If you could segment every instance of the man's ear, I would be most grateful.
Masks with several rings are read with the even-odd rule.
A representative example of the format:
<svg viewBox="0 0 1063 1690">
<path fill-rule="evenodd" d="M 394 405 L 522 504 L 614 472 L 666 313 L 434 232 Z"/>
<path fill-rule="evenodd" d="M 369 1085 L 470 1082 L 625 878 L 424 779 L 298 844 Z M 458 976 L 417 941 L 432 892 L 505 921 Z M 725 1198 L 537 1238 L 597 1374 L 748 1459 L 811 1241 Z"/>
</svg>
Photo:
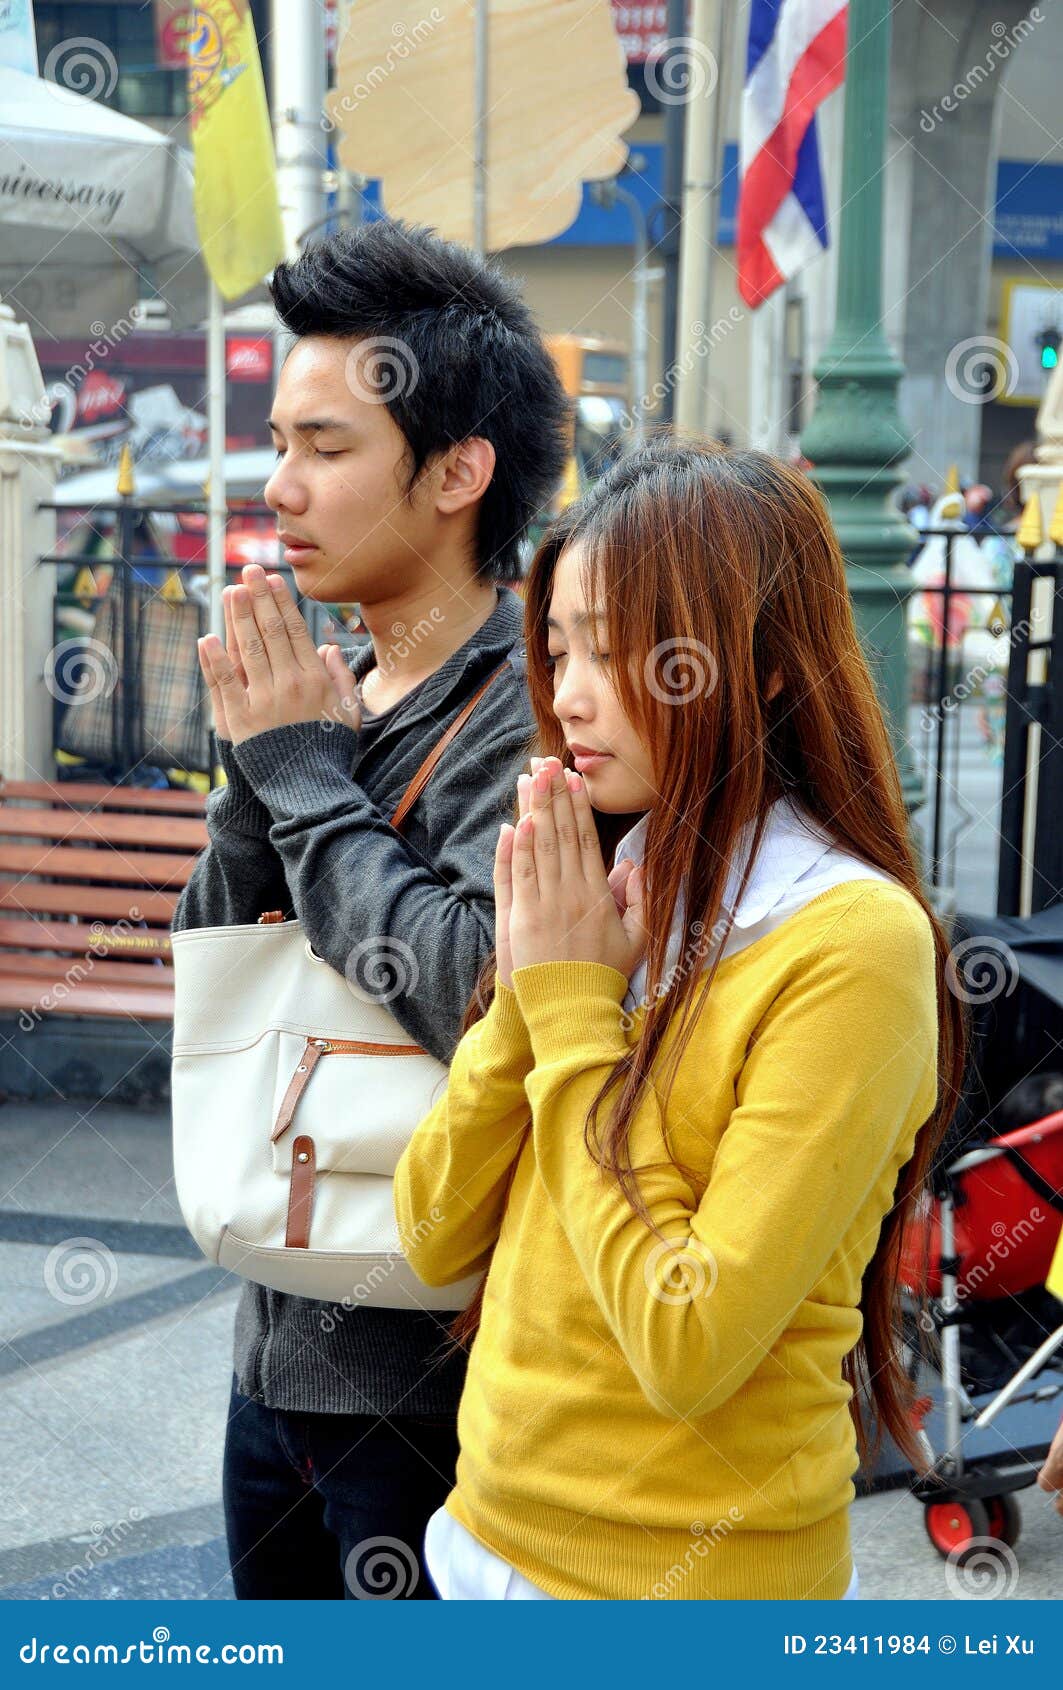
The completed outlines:
<svg viewBox="0 0 1063 1690">
<path fill-rule="evenodd" d="M 456 513 L 479 501 L 492 480 L 496 459 L 495 449 L 488 440 L 474 436 L 461 442 L 446 453 L 442 461 L 442 476 L 436 498 L 436 509 L 445 514 Z"/>
</svg>

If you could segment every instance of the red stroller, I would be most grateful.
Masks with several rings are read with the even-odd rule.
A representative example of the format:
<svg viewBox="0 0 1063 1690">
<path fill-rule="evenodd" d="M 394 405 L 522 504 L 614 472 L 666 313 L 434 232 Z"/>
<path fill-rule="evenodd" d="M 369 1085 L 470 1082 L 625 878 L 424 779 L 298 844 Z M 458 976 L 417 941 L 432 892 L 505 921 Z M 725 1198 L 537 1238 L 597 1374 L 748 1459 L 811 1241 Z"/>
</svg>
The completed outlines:
<svg viewBox="0 0 1063 1690">
<path fill-rule="evenodd" d="M 911 1375 L 915 1382 L 926 1348 L 916 1327 L 939 1333 L 946 1448 L 937 1456 L 924 1427 L 933 1399 L 919 1397 L 913 1418 L 932 1471 L 912 1485 L 913 1495 L 924 1504 L 927 1536 L 943 1556 L 962 1557 L 973 1539 L 993 1538 L 1013 1546 L 1021 1530 L 1021 1514 L 1014 1494 L 1034 1482 L 1040 1463 L 1020 1456 L 1001 1462 L 964 1462 L 963 1441 L 968 1430 L 988 1426 L 1009 1404 L 1050 1399 L 1063 1391 L 1063 1303 L 1043 1289 L 1063 1223 L 1063 1111 L 994 1138 L 947 1161 L 936 1178 L 937 1195 L 905 1237 L 901 1281 L 913 1296 L 923 1286 L 930 1300 L 927 1312 L 916 1313 L 923 1300 L 914 1298 L 906 1314 Z M 991 1400 L 980 1408 L 971 1399 L 988 1394 Z"/>
</svg>

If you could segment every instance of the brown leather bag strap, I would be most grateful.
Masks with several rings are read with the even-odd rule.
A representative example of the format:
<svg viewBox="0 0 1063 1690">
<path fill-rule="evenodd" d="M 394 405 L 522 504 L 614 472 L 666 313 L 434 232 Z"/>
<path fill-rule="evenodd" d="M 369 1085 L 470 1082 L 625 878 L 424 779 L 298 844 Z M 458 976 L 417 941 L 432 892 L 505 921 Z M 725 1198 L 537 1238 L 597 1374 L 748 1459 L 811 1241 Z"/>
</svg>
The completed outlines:
<svg viewBox="0 0 1063 1690">
<path fill-rule="evenodd" d="M 505 671 L 509 663 L 508 659 L 492 673 L 465 705 L 449 726 L 418 769 L 410 782 L 391 819 L 391 826 L 398 830 L 412 806 L 421 795 L 444 752 L 467 721 L 480 700 L 497 677 Z"/>
</svg>

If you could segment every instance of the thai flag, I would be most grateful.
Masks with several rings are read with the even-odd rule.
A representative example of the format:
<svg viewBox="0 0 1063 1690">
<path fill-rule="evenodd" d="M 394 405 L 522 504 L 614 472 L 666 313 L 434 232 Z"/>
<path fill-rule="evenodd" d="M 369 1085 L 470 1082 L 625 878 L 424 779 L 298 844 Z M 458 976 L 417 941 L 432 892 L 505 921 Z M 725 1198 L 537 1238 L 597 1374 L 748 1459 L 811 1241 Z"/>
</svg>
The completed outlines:
<svg viewBox="0 0 1063 1690">
<path fill-rule="evenodd" d="M 755 308 L 829 243 L 815 122 L 816 107 L 844 80 L 847 16 L 845 0 L 752 0 L 740 140 L 740 184 L 737 220 L 738 284 L 744 302 Z"/>
</svg>

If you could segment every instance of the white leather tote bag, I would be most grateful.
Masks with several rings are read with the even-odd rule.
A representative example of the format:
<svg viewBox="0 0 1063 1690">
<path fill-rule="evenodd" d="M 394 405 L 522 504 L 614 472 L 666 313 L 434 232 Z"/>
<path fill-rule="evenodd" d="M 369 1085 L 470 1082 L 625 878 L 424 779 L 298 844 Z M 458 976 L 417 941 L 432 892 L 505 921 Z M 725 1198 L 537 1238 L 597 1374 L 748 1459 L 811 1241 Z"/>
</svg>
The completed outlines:
<svg viewBox="0 0 1063 1690">
<path fill-rule="evenodd" d="M 414 1130 L 447 1085 L 447 1068 L 414 1042 L 388 1009 L 315 955 L 299 922 L 270 911 L 251 924 L 186 930 L 172 935 L 175 986 L 172 1083 L 175 1182 L 184 1221 L 205 1256 L 234 1273 L 281 1291 L 354 1305 L 449 1310 L 464 1308 L 478 1284 L 478 1276 L 445 1288 L 424 1287 L 404 1257 L 394 1213 L 392 1183 L 396 1165 Z M 462 727 L 500 668 L 469 701 L 418 770 L 391 820 L 396 829 L 425 786 L 447 744 Z"/>
</svg>

